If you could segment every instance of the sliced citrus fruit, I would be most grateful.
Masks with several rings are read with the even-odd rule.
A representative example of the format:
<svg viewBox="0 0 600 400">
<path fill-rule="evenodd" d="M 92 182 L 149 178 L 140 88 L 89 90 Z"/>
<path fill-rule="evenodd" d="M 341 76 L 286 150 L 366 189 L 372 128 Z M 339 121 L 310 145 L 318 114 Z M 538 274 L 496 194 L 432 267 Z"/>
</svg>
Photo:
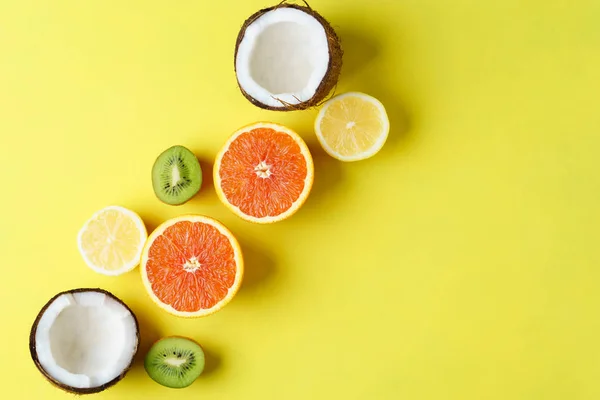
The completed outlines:
<svg viewBox="0 0 600 400">
<path fill-rule="evenodd" d="M 339 95 L 327 101 L 321 109 L 315 122 L 315 132 L 324 150 L 333 157 L 342 161 L 356 161 L 368 158 L 376 154 L 383 147 L 389 132 L 389 121 L 384 107 L 380 101 L 371 96 L 356 91 Z"/>
<path fill-rule="evenodd" d="M 78 239 L 79 250 L 86 264 L 96 272 L 106 275 L 119 275 L 129 271 L 136 267 L 140 262 L 141 253 L 147 238 L 147 232 L 143 220 L 134 212 L 121 206 L 109 206 L 95 213 L 84 225 L 79 232 Z"/>
<path fill-rule="evenodd" d="M 149 237 L 142 255 L 141 266 L 142 280 L 151 298 L 163 309 L 177 316 L 190 317 L 199 317 L 211 314 L 219 310 L 231 300 L 239 288 L 243 274 L 243 261 L 240 247 L 236 239 L 228 229 L 216 220 L 201 215 L 192 215 L 174 218 L 160 225 Z"/>
<path fill-rule="evenodd" d="M 312 186 L 314 174 L 313 162 L 308 148 L 300 136 L 293 131 L 281 125 L 270 123 L 258 123 L 242 128 L 233 134 L 216 157 L 214 169 L 214 181 L 216 192 L 223 203 L 240 217 L 253 222 L 262 223 L 270 223 L 282 220 L 294 214 L 301 206 L 308 196 Z"/>
</svg>

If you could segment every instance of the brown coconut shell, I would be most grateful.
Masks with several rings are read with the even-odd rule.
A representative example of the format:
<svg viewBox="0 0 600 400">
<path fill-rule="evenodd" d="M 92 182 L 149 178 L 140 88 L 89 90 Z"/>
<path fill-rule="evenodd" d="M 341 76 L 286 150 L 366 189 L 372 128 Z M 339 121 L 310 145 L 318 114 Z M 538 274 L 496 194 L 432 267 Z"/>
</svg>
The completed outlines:
<svg viewBox="0 0 600 400">
<path fill-rule="evenodd" d="M 327 35 L 329 51 L 330 56 L 327 71 L 316 91 L 312 98 L 306 101 L 296 104 L 291 104 L 277 98 L 284 105 L 281 107 L 273 107 L 262 103 L 245 92 L 238 79 L 238 86 L 243 95 L 254 105 L 261 108 L 276 111 L 285 111 L 302 110 L 318 106 L 324 102 L 328 96 L 336 86 L 338 81 L 342 66 L 343 52 L 340 39 L 332 27 L 327 20 L 314 10 L 305 2 L 305 6 L 293 4 L 289 4 L 284 1 L 275 6 L 263 9 L 250 16 L 244 23 L 238 35 L 235 48 L 234 59 L 234 70 L 236 66 L 237 55 L 239 46 L 245 35 L 245 31 L 250 25 L 264 14 L 272 10 L 280 8 L 291 8 L 299 10 L 308 14 L 315 18 L 323 27 Z"/>
<path fill-rule="evenodd" d="M 82 395 L 85 394 L 94 394 L 105 390 L 111 387 L 120 381 L 126 374 L 132 366 L 139 347 L 140 337 L 139 324 L 137 318 L 131 309 L 121 300 L 111 293 L 105 290 L 97 288 L 79 288 L 58 293 L 47 302 L 38 314 L 32 326 L 29 339 L 29 346 L 31 357 L 36 366 L 41 373 L 50 383 L 66 392 Z M 35 340 L 36 333 L 38 324 L 42 316 L 50 305 L 61 295 L 68 294 L 78 293 L 81 292 L 98 292 L 110 297 L 124 306 L 131 314 L 135 322 L 137 339 L 137 345 L 133 355 L 131 363 L 125 368 L 121 374 L 103 385 L 91 388 L 75 388 L 64 384 L 52 377 L 42 366 L 38 359 Z"/>
</svg>

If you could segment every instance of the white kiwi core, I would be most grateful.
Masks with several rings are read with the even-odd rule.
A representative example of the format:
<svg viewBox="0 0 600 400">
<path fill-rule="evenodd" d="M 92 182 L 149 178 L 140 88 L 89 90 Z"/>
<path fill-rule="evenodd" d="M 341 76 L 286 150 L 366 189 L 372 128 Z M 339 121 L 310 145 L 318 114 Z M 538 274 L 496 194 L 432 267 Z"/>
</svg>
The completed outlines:
<svg viewBox="0 0 600 400">
<path fill-rule="evenodd" d="M 123 373 L 130 365 L 138 345 L 138 332 L 134 317 L 123 304 L 111 297 L 99 292 L 89 291 L 85 292 L 66 293 L 58 297 L 48 306 L 39 320 L 35 335 L 35 341 L 38 360 L 45 372 L 57 381 L 67 386 L 75 388 L 92 388 L 104 385 Z"/>
</svg>

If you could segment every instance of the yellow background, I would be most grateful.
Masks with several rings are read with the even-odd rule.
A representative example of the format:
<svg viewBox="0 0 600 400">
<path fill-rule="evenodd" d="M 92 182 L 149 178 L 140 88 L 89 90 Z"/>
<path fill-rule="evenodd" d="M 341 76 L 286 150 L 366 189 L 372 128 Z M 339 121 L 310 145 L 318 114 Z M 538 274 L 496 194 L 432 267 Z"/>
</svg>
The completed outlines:
<svg viewBox="0 0 600 400">
<path fill-rule="evenodd" d="M 347 54 L 338 92 L 357 90 L 379 97 L 388 109 L 392 128 L 388 142 L 377 157 L 358 163 L 339 163 L 319 148 L 311 126 L 317 111 L 278 113 L 255 109 L 238 91 L 233 70 L 234 41 L 242 21 L 256 10 L 272 4 L 264 1 L 128 1 L 2 1 L 0 7 L 0 198 L 1 394 L 2 399 L 72 399 L 47 383 L 31 363 L 27 340 L 31 324 L 41 306 L 58 291 L 78 287 L 100 287 L 112 291 L 134 309 L 142 326 L 142 345 L 137 364 L 122 382 L 96 399 L 461 399 L 535 400 L 600 398 L 600 207 L 600 5 L 599 1 L 467 0 L 311 1 L 312 5 L 337 27 Z M 139 212 L 151 230 L 164 220 L 185 213 L 202 213 L 221 219 L 240 239 L 247 262 L 247 275 L 240 294 L 223 311 L 202 320 L 183 320 L 164 313 L 148 299 L 137 271 L 116 278 L 97 275 L 85 266 L 76 249 L 76 233 L 93 211 L 117 203 Z M 292 219 L 270 226 L 256 226 L 237 218 L 218 202 L 209 176 L 215 153 L 235 129 L 260 119 L 287 124 L 307 139 L 316 162 L 315 185 L 307 203 Z M 147 378 L 140 361 L 152 340 L 171 334 L 189 335 L 207 347 L 208 370 L 192 387 L 179 391 L 164 389 Z M 207 175 L 200 194 L 183 207 L 163 206 L 153 195 L 150 173 L 155 156 L 174 143 L 190 147 L 198 156 Z"/>
</svg>

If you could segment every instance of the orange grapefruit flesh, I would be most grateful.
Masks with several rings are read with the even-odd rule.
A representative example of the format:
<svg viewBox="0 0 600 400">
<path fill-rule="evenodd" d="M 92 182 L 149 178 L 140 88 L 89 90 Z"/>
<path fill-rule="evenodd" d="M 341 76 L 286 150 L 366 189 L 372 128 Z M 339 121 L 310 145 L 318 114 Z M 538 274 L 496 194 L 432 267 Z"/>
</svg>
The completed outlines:
<svg viewBox="0 0 600 400">
<path fill-rule="evenodd" d="M 175 218 L 162 225 L 150 236 L 142 257 L 142 272 L 145 284 L 151 296 L 161 307 L 174 314 L 184 316 L 201 316 L 217 311 L 233 297 L 241 282 L 242 267 L 241 252 L 236 240 L 226 228 L 219 223 L 207 217 L 197 216 Z"/>
<path fill-rule="evenodd" d="M 254 222 L 273 222 L 290 216 L 301 206 L 311 189 L 313 176 L 313 164 L 309 151 L 304 142 L 297 134 L 282 126 L 266 123 L 260 123 L 238 131 L 226 145 L 217 158 L 215 168 L 215 185 L 220 198 L 238 215 Z"/>
</svg>

